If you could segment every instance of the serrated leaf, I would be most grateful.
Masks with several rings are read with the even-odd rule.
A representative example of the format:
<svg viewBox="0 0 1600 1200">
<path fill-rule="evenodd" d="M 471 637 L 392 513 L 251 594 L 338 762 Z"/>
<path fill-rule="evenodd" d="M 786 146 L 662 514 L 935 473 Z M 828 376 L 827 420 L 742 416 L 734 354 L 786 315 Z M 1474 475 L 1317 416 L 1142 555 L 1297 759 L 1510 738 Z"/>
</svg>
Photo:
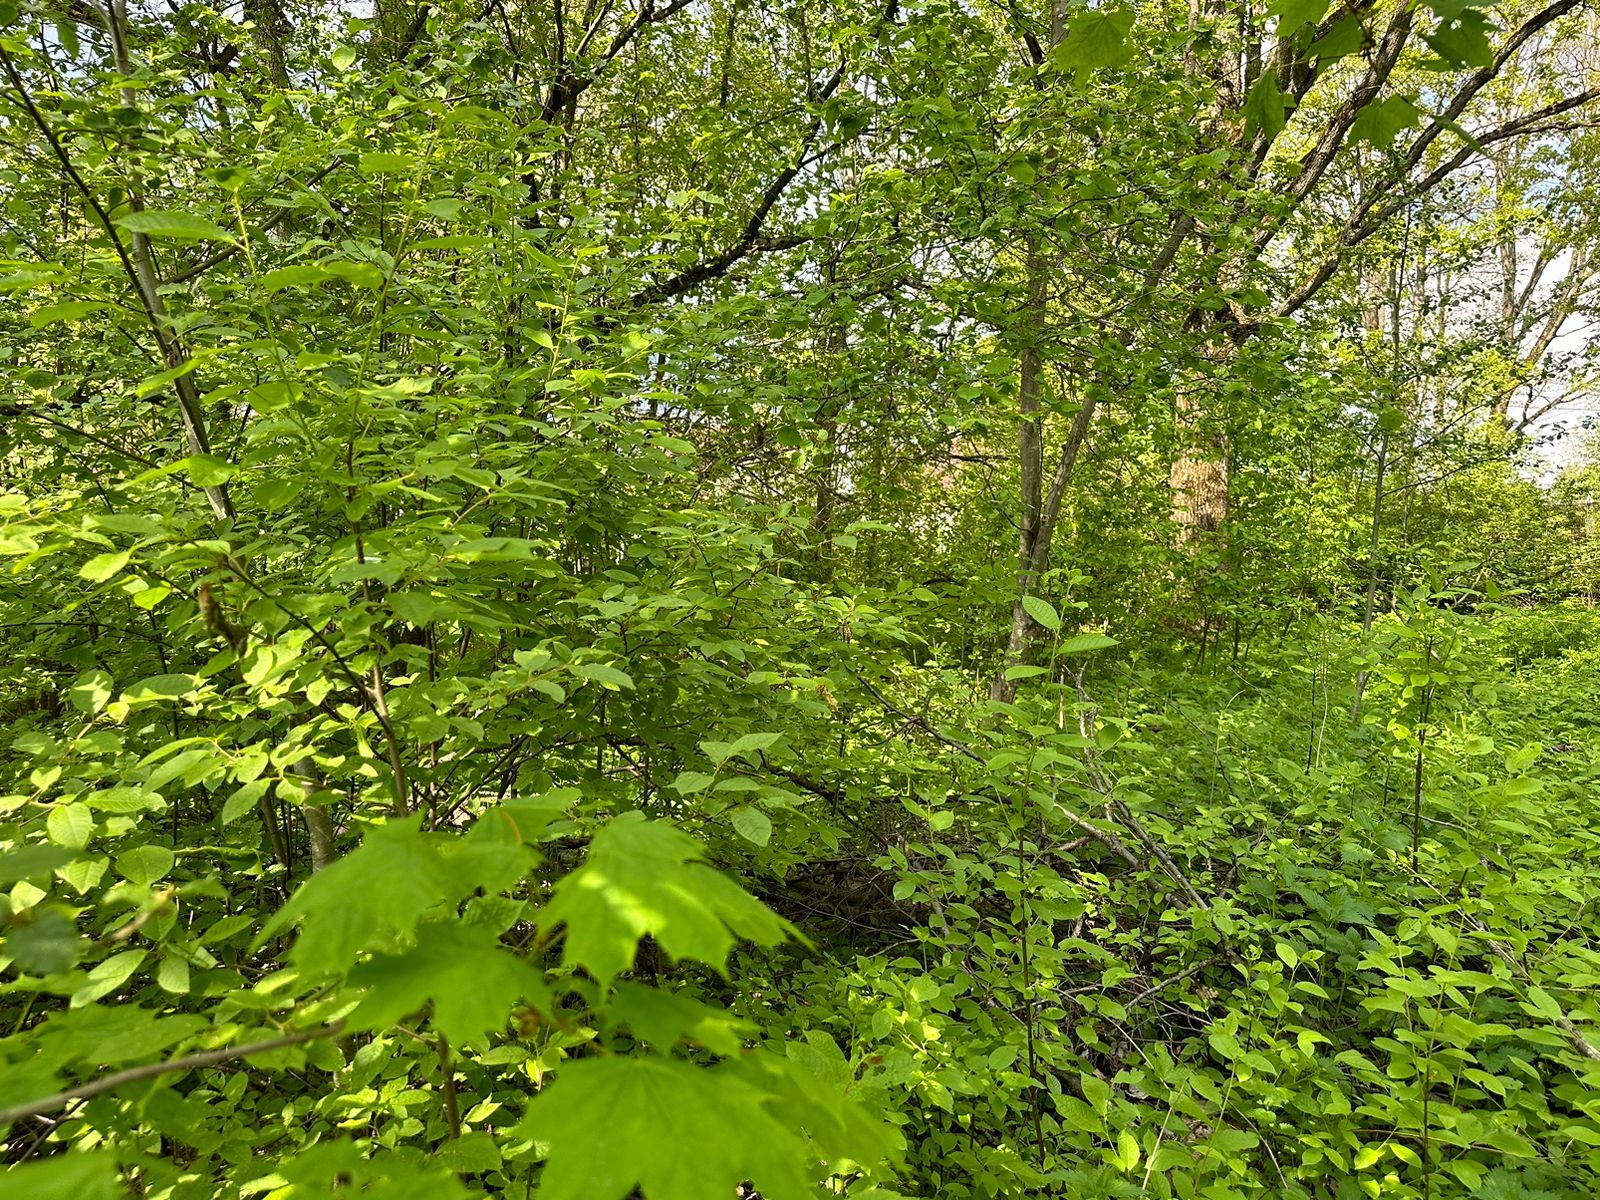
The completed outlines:
<svg viewBox="0 0 1600 1200">
<path fill-rule="evenodd" d="M 639 941 L 649 934 L 674 958 L 693 958 L 722 970 L 727 954 L 739 937 L 770 946 L 790 936 L 793 928 L 726 876 L 699 861 L 701 845 L 669 824 L 631 811 L 616 818 L 594 836 L 585 864 L 561 880 L 539 923 L 547 931 L 564 922 L 568 929 L 563 950 L 564 962 L 582 966 L 604 984 L 632 965 Z"/>
<path fill-rule="evenodd" d="M 517 1133 L 546 1143 L 550 1150 L 540 1181 L 541 1200 L 623 1200 L 637 1187 L 651 1200 L 704 1200 L 709 1196 L 732 1196 L 740 1183 L 751 1182 L 772 1200 L 802 1200 L 810 1196 L 810 1148 L 795 1128 L 776 1120 L 765 1108 L 769 1097 L 725 1068 L 702 1068 L 668 1058 L 607 1056 L 576 1060 L 563 1065 L 555 1081 L 533 1100 Z"/>
<path fill-rule="evenodd" d="M 681 1041 L 692 1042 L 723 1056 L 740 1054 L 746 1040 L 757 1029 L 752 1023 L 723 1009 L 710 1006 L 690 997 L 637 983 L 619 982 L 606 1011 L 615 1023 L 629 1027 L 636 1036 L 664 1054 Z"/>
<path fill-rule="evenodd" d="M 1285 97 L 1271 73 L 1264 73 L 1251 88 L 1246 98 L 1244 113 L 1248 127 L 1263 132 L 1269 139 L 1275 137 L 1287 124 Z"/>
<path fill-rule="evenodd" d="M 1267 7 L 1267 14 L 1277 18 L 1276 35 L 1282 39 L 1308 24 L 1319 22 L 1325 14 L 1329 6 L 1329 0 L 1274 0 Z"/>
<path fill-rule="evenodd" d="M 398 955 L 379 955 L 357 966 L 349 975 L 350 984 L 368 991 L 349 1019 L 354 1028 L 382 1029 L 433 1001 L 432 1025 L 458 1046 L 504 1027 L 518 1001 L 529 1000 L 546 1012 L 551 1006 L 541 972 L 499 946 L 497 934 L 487 927 L 453 922 L 426 922 L 417 928 L 415 945 Z"/>
<path fill-rule="evenodd" d="M 1362 48 L 1367 34 L 1359 16 L 1352 15 L 1341 19 L 1330 28 L 1329 32 L 1312 44 L 1307 53 L 1308 57 L 1324 62 L 1340 59 L 1356 53 Z"/>
<path fill-rule="evenodd" d="M 437 850 L 425 841 L 418 828 L 419 816 L 368 829 L 361 846 L 308 879 L 270 921 L 262 934 L 263 938 L 291 923 L 299 923 L 300 933 L 289 955 L 293 963 L 310 974 L 347 971 L 380 932 L 408 934 L 424 912 L 447 896 L 450 886 L 446 865 Z"/>
<path fill-rule="evenodd" d="M 1442 23 L 1423 39 L 1442 61 L 1452 67 L 1486 67 L 1492 64 L 1495 52 L 1488 35 L 1495 27 L 1485 14 L 1469 8 L 1452 21 Z"/>
<path fill-rule="evenodd" d="M 1134 23 L 1134 13 L 1129 9 L 1114 8 L 1110 9 L 1079 9 L 1071 17 L 1066 35 L 1050 54 L 1051 63 L 1059 69 L 1078 68 L 1102 68 L 1120 65 L 1128 61 L 1132 53 L 1127 37 Z"/>
<path fill-rule="evenodd" d="M 1421 119 L 1421 113 L 1409 98 L 1402 96 L 1390 96 L 1383 100 L 1367 104 L 1356 117 L 1350 128 L 1351 140 L 1366 142 L 1385 150 L 1391 148 L 1398 134 L 1405 129 L 1415 127 Z"/>
</svg>

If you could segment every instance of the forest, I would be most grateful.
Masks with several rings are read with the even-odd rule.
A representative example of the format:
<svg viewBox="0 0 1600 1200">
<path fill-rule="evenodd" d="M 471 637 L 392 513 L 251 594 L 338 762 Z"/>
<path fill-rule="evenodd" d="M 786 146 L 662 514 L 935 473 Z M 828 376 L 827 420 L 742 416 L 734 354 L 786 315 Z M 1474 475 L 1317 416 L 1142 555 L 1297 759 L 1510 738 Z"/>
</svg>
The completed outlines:
<svg viewBox="0 0 1600 1200">
<path fill-rule="evenodd" d="M 0 1196 L 5 1200 L 1003 1200 L 1589 1200 L 1600 1195 L 1600 202 L 1600 7 L 1590 0 L 25 0 L 0 0 Z"/>
</svg>

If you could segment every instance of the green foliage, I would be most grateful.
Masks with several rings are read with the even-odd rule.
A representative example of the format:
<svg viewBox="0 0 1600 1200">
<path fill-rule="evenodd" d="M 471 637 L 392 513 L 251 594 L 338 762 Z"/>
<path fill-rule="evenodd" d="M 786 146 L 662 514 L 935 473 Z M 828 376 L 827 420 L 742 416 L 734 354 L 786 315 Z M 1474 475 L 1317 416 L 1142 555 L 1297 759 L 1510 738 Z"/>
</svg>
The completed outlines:
<svg viewBox="0 0 1600 1200">
<path fill-rule="evenodd" d="M 1595 690 L 1600 678 L 1592 467 L 1539 479 L 1540 408 L 1589 379 L 1574 329 L 1593 307 L 1592 141 L 1583 14 L 1438 2 L 1405 13 L 1294 0 L 1197 13 L 1159 5 L 837 4 L 413 5 L 101 6 L 0 2 L 0 1098 L 0 1194 L 96 1198 L 940 1196 L 1579 1198 L 1600 1179 Z"/>
</svg>

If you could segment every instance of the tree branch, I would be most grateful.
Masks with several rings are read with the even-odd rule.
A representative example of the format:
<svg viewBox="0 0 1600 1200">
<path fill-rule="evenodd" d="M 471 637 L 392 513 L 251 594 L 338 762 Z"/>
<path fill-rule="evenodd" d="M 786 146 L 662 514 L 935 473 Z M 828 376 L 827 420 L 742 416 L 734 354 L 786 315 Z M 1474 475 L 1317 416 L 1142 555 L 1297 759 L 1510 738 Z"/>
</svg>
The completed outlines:
<svg viewBox="0 0 1600 1200">
<path fill-rule="evenodd" d="M 75 1100 L 91 1098 L 131 1083 L 169 1073 L 200 1069 L 232 1060 L 333 1036 L 342 1030 L 343 1022 L 231 1048 L 202 1052 L 178 1058 L 126 1069 L 31 1102 L 0 1110 L 0 1127 L 8 1126 L 16 1121 L 54 1111 Z"/>
</svg>

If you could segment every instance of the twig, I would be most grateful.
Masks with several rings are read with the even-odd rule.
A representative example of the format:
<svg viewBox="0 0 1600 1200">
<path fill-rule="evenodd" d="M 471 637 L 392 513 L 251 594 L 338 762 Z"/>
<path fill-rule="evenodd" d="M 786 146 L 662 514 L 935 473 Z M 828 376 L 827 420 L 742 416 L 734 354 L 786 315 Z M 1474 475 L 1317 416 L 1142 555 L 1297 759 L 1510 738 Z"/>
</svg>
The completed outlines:
<svg viewBox="0 0 1600 1200">
<path fill-rule="evenodd" d="M 886 708 L 976 763 L 987 766 L 985 759 L 968 745 L 946 735 L 924 718 L 909 712 L 893 703 L 857 672 L 852 672 L 857 681 Z M 1122 858 L 1131 868 L 1138 869 L 1143 865 L 1122 840 L 1112 833 L 1099 827 L 1056 801 L 1053 811 Z"/>
<path fill-rule="evenodd" d="M 34 1101 L 0 1110 L 0 1128 L 20 1120 L 54 1111 L 77 1099 L 87 1099 L 131 1083 L 169 1073 L 198 1069 L 245 1057 L 336 1035 L 343 1027 L 342 1022 L 231 1048 L 203 1052 L 179 1058 L 126 1069 Z"/>
</svg>

